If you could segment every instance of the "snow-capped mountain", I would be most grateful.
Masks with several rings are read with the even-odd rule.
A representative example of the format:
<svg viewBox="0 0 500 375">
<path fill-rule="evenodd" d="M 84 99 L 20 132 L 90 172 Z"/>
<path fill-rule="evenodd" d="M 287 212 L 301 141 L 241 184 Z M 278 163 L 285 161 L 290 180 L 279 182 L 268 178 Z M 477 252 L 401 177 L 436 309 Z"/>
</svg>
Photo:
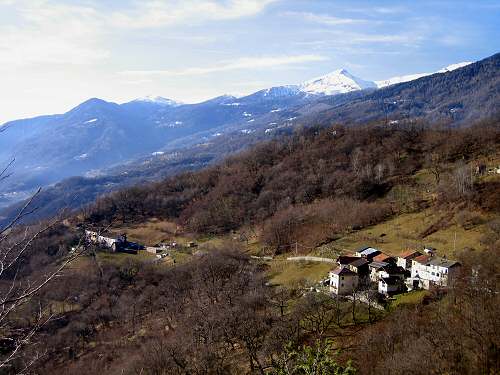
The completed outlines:
<svg viewBox="0 0 500 375">
<path fill-rule="evenodd" d="M 472 63 L 473 62 L 462 62 L 460 63 L 452 64 L 435 72 L 429 73 L 422 73 L 399 76 L 394 77 L 384 80 L 379 81 L 375 81 L 376 87 L 381 88 L 395 84 L 412 81 L 423 77 L 438 73 L 444 73 L 452 71 L 456 69 L 464 67 Z"/>
<path fill-rule="evenodd" d="M 108 102 L 98 99 L 90 99 L 66 113 L 16 121 L 8 123 L 0 138 L 0 164 L 7 165 L 15 156 L 16 162 L 12 169 L 13 174 L 0 190 L 0 205 L 9 203 L 21 193 L 30 191 L 36 186 L 52 184 L 69 176 L 93 175 L 112 166 L 129 162 L 145 155 L 159 157 L 164 152 L 179 148 L 187 149 L 198 144 L 204 144 L 216 134 L 229 134 L 232 130 L 242 134 L 252 134 L 262 130 L 271 132 L 275 128 L 290 127 L 304 120 L 304 116 L 328 109 L 335 102 L 338 122 L 352 119 L 361 122 L 362 115 L 374 120 L 380 111 L 375 104 L 381 101 L 369 99 L 385 94 L 379 88 L 417 79 L 432 74 L 427 73 L 396 77 L 383 81 L 373 82 L 356 77 L 343 68 L 323 76 L 300 84 L 286 85 L 268 88 L 240 97 L 225 95 L 194 104 L 183 104 L 167 98 L 150 96 L 119 104 Z M 461 102 L 461 97 L 443 106 L 447 115 L 453 113 L 454 118 L 465 118 L 472 110 Z M 452 64 L 435 73 L 446 73 L 462 67 L 470 75 L 477 73 L 465 66 L 469 63 Z M 348 103 L 354 98 L 366 97 L 366 110 L 359 111 L 360 101 L 351 108 Z M 412 115 L 422 115 L 414 105 Z M 341 117 L 338 109 L 341 104 L 345 107 Z M 458 81 L 453 73 L 448 74 Z M 332 95 L 337 97 L 324 98 Z"/>
<path fill-rule="evenodd" d="M 437 73 L 444 73 L 452 71 L 466 66 L 472 64 L 472 62 L 468 61 L 467 62 L 463 62 L 454 64 L 452 64 L 444 68 L 443 68 L 436 72 Z"/>
<path fill-rule="evenodd" d="M 154 96 L 150 95 L 140 98 L 136 99 L 132 102 L 141 102 L 152 103 L 160 105 L 169 106 L 178 106 L 183 104 L 183 103 L 175 101 L 171 99 L 166 98 L 159 96 Z"/>
<path fill-rule="evenodd" d="M 330 73 L 312 80 L 306 81 L 298 86 L 300 91 L 311 94 L 329 95 L 333 95 L 370 88 L 375 88 L 377 87 L 375 83 L 371 81 L 364 80 L 351 74 L 346 69 L 339 69 Z"/>
</svg>

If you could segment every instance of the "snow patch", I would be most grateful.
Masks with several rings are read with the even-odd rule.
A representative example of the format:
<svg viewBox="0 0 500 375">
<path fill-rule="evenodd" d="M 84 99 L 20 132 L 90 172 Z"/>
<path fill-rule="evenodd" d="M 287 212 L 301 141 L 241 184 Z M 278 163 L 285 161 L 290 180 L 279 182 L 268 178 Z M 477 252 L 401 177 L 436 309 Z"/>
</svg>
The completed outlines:
<svg viewBox="0 0 500 375">
<path fill-rule="evenodd" d="M 153 103 L 165 106 L 171 106 L 173 107 L 182 105 L 182 103 L 170 99 L 164 98 L 160 96 L 153 96 L 150 95 L 134 100 L 134 102 L 142 102 Z"/>
<path fill-rule="evenodd" d="M 302 83 L 299 87 L 301 91 L 312 94 L 328 95 L 332 95 L 370 88 L 375 88 L 377 87 L 375 83 L 371 81 L 367 81 L 352 75 L 346 69 L 340 69 L 333 72 L 309 81 Z"/>
<path fill-rule="evenodd" d="M 393 77 L 385 80 L 379 81 L 374 81 L 378 88 L 383 88 L 395 84 L 412 81 L 427 76 L 438 73 L 445 73 L 467 66 L 473 62 L 462 62 L 460 63 L 452 64 L 435 72 L 429 73 L 423 73 L 400 76 Z"/>
<path fill-rule="evenodd" d="M 164 154 L 164 152 L 162 151 L 158 151 L 154 152 L 150 155 L 155 156 L 159 156 Z"/>
<path fill-rule="evenodd" d="M 468 62 L 464 62 L 453 64 L 450 65 L 437 71 L 437 73 L 444 73 L 452 71 L 466 66 L 472 64 L 472 62 L 466 61 Z"/>
</svg>

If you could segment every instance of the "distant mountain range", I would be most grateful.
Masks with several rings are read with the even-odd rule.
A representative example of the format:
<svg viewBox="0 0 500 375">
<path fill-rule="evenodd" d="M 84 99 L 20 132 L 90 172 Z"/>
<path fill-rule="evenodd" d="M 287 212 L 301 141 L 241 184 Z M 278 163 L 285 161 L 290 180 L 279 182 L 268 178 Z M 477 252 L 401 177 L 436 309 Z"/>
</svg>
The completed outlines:
<svg viewBox="0 0 500 375">
<path fill-rule="evenodd" d="M 228 95 L 195 104 L 185 104 L 159 97 L 148 97 L 121 104 L 112 103 L 97 99 L 90 99 L 64 114 L 38 117 L 10 122 L 4 125 L 0 138 L 0 161 L 4 166 L 15 156 L 11 177 L 4 181 L 0 193 L 0 205 L 7 206 L 28 196 L 36 186 L 48 186 L 71 176 L 86 176 L 85 186 L 91 186 L 94 181 L 96 186 L 85 192 L 85 201 L 100 193 L 113 189 L 124 184 L 161 177 L 180 170 L 200 167 L 220 157 L 299 125 L 324 124 L 335 122 L 353 124 L 384 119 L 395 123 L 409 117 L 458 125 L 498 115 L 499 81 L 499 54 L 479 62 L 454 64 L 435 73 L 398 77 L 376 82 L 363 80 L 342 69 L 298 85 L 273 87 L 239 98 Z M 65 193 L 70 190 L 66 184 Z"/>
</svg>

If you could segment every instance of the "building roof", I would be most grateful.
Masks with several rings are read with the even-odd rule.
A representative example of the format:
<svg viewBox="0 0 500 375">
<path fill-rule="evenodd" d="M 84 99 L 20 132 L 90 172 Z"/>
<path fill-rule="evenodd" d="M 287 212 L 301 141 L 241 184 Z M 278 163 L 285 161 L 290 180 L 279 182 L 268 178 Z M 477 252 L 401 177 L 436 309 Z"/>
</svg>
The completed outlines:
<svg viewBox="0 0 500 375">
<path fill-rule="evenodd" d="M 403 252 L 397 257 L 405 259 L 412 258 L 422 255 L 422 253 L 418 251 L 412 250 L 407 250 Z"/>
<path fill-rule="evenodd" d="M 377 254 L 381 252 L 377 249 L 370 247 L 364 247 L 359 249 L 358 248 L 357 253 L 363 254 L 361 255 L 367 256 L 373 254 Z"/>
<path fill-rule="evenodd" d="M 385 267 L 389 264 L 385 262 L 380 262 L 374 261 L 369 264 L 369 267 L 377 269 L 380 269 Z"/>
<path fill-rule="evenodd" d="M 360 267 L 370 263 L 364 258 L 359 258 L 358 256 L 358 259 L 348 264 L 351 266 L 358 267 Z"/>
<path fill-rule="evenodd" d="M 337 258 L 337 263 L 341 264 L 342 265 L 346 265 L 351 263 L 361 258 L 353 255 L 342 255 Z"/>
<path fill-rule="evenodd" d="M 450 260 L 449 260 L 445 258 L 435 257 L 437 258 L 432 258 L 429 262 L 430 265 L 438 266 L 448 268 L 458 265 L 460 265 L 460 263 L 456 261 Z"/>
<path fill-rule="evenodd" d="M 352 276 L 357 275 L 356 273 L 352 271 L 345 267 L 340 267 L 332 271 L 333 274 L 344 276 Z"/>
<path fill-rule="evenodd" d="M 386 267 L 384 267 L 384 270 L 390 275 L 403 275 L 407 272 L 406 271 L 403 267 L 392 265 L 394 264 L 390 264 Z"/>
<path fill-rule="evenodd" d="M 389 255 L 382 253 L 373 258 L 373 261 L 380 262 L 386 262 L 388 260 L 393 259 L 393 257 Z"/>
<path fill-rule="evenodd" d="M 429 255 L 421 255 L 413 259 L 412 260 L 421 264 L 427 264 L 431 258 Z"/>
<path fill-rule="evenodd" d="M 388 285 L 396 285 L 401 280 L 397 277 L 391 276 L 383 278 L 380 280 L 382 281 Z"/>
</svg>

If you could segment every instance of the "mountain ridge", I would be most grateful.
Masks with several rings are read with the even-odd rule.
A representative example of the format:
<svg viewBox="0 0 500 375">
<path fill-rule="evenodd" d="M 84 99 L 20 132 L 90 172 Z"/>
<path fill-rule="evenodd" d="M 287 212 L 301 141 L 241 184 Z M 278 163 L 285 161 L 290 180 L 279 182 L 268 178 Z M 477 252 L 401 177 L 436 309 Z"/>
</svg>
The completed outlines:
<svg viewBox="0 0 500 375">
<path fill-rule="evenodd" d="M 414 81 L 391 85 L 381 89 L 369 88 L 336 95 L 312 95 L 298 89 L 297 85 L 281 86 L 262 90 L 243 97 L 225 95 L 196 104 L 162 105 L 152 102 L 135 100 L 119 104 L 95 98 L 88 100 L 64 114 L 10 122 L 0 137 L 0 156 L 6 164 L 15 154 L 16 160 L 14 175 L 4 184 L 0 201 L 5 206 L 25 196 L 37 186 L 46 186 L 72 176 L 100 176 L 115 168 L 125 172 L 130 164 L 138 171 L 143 162 L 153 158 L 160 170 L 172 170 L 161 166 L 162 161 L 180 150 L 192 149 L 195 155 L 206 151 L 212 155 L 209 159 L 242 149 L 254 139 L 267 139 L 300 125 L 323 124 L 334 122 L 361 123 L 385 119 L 396 122 L 409 117 L 433 122 L 445 120 L 449 123 L 459 124 L 494 114 L 494 103 L 498 90 L 495 85 L 498 73 L 497 54 L 490 58 L 445 73 L 422 77 Z M 480 95 L 483 107 L 478 107 L 471 92 Z M 466 81 L 470 92 L 466 93 L 457 82 Z M 229 144 L 236 139 L 240 146 L 234 147 Z M 347 74 L 346 70 L 339 70 L 336 74 Z M 432 82 L 431 86 L 422 84 Z M 407 96 L 411 101 L 405 102 Z"/>
</svg>

